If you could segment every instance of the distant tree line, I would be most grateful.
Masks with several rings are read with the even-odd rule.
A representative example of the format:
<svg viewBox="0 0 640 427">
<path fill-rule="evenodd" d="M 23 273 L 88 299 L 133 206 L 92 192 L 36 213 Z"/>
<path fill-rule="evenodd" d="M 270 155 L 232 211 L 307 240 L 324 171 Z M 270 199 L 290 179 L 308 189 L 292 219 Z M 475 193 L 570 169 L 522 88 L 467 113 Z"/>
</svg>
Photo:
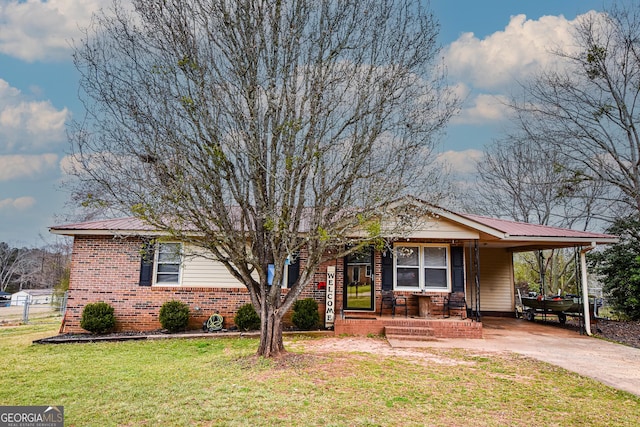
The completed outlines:
<svg viewBox="0 0 640 427">
<path fill-rule="evenodd" d="M 68 286 L 69 268 L 71 254 L 70 245 L 66 242 L 50 244 L 39 248 L 15 247 L 5 242 L 0 242 L 0 291 L 13 293 L 25 289 L 43 289 L 64 287 Z"/>
</svg>

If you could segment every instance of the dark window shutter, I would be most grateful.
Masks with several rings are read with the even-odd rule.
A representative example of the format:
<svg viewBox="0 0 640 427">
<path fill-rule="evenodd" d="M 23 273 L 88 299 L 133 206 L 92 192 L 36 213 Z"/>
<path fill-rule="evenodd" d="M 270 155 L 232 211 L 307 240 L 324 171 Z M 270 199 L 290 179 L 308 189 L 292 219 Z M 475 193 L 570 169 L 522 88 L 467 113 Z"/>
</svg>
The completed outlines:
<svg viewBox="0 0 640 427">
<path fill-rule="evenodd" d="M 154 263 L 154 245 L 149 242 L 144 244 L 142 249 L 141 256 L 140 278 L 139 283 L 140 286 L 151 286 L 153 277 Z"/>
<path fill-rule="evenodd" d="M 300 259 L 298 255 L 296 254 L 294 262 L 289 264 L 288 267 L 288 272 L 287 287 L 290 288 L 294 285 L 297 280 L 299 276 L 300 264 Z"/>
<path fill-rule="evenodd" d="M 451 247 L 452 280 L 452 292 L 464 292 L 464 247 Z"/>
<path fill-rule="evenodd" d="M 391 250 L 387 250 L 382 253 L 381 275 L 382 277 L 381 283 L 383 291 L 389 291 L 393 290 L 393 255 Z"/>
</svg>

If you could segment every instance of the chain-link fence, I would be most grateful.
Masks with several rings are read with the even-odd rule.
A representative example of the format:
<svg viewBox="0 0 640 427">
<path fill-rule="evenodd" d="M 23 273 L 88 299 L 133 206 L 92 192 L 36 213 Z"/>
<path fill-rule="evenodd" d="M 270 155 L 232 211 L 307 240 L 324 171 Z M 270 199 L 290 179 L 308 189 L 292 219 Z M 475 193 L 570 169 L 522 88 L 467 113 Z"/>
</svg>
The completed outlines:
<svg viewBox="0 0 640 427">
<path fill-rule="evenodd" d="M 31 323 L 35 322 L 40 323 L 56 323 L 60 321 L 66 309 L 67 298 L 68 294 L 66 292 L 61 295 L 54 295 L 50 302 L 42 303 L 35 299 L 25 298 L 12 301 L 0 302 L 0 325 L 10 325 Z"/>
</svg>

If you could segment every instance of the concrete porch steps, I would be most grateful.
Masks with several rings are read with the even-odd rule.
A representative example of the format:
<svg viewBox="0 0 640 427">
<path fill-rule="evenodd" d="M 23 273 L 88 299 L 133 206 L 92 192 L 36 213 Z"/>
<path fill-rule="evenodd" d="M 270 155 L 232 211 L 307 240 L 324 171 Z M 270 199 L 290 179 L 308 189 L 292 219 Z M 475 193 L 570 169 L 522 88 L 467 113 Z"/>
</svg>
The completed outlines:
<svg viewBox="0 0 640 427">
<path fill-rule="evenodd" d="M 389 339 L 403 340 L 424 341 L 433 341 L 437 340 L 434 333 L 434 329 L 430 327 L 412 326 L 385 326 L 385 336 Z"/>
</svg>

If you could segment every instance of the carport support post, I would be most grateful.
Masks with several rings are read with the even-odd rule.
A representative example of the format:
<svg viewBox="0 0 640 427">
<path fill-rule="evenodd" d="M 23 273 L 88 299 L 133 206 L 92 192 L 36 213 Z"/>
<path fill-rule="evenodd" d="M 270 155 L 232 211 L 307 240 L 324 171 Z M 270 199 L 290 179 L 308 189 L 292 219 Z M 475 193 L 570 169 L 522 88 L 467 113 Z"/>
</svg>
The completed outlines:
<svg viewBox="0 0 640 427">
<path fill-rule="evenodd" d="M 590 324 L 589 297 L 588 293 L 587 270 L 586 257 L 586 253 L 596 248 L 596 242 L 592 242 L 590 246 L 581 249 L 580 253 L 581 271 L 582 292 L 582 296 L 584 319 L 585 331 L 588 336 L 592 335 Z"/>
</svg>

